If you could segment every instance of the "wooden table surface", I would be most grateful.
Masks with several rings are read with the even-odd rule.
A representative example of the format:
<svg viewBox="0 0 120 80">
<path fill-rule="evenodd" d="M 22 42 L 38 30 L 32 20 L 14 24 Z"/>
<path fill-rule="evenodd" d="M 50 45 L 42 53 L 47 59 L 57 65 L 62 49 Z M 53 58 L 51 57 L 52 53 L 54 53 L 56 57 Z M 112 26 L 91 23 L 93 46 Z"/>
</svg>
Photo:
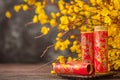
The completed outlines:
<svg viewBox="0 0 120 80">
<path fill-rule="evenodd" d="M 68 79 L 64 79 L 60 77 L 55 75 L 51 75 L 50 72 L 52 68 L 51 65 L 42 66 L 41 68 L 41 64 L 0 64 L 0 80 L 70 80 Z M 115 74 L 115 77 L 104 79 L 107 80 L 120 80 L 120 74 L 119 72 L 116 76 Z M 103 80 L 102 78 L 101 80 Z"/>
</svg>

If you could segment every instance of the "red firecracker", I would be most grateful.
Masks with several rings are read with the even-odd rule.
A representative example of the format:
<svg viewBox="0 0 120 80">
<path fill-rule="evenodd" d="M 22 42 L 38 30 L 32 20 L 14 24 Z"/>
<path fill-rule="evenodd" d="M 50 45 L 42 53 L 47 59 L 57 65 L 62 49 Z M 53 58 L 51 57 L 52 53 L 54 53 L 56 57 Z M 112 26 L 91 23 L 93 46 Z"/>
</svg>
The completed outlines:
<svg viewBox="0 0 120 80">
<path fill-rule="evenodd" d="M 94 40 L 93 42 L 93 32 L 81 32 L 81 43 L 82 57 L 82 62 L 85 63 L 92 63 L 93 65 L 94 61 L 94 57 L 93 44 Z"/>
<path fill-rule="evenodd" d="M 82 63 L 78 61 L 71 61 L 73 62 L 69 62 L 64 64 L 56 63 L 53 65 L 53 69 L 56 73 L 57 74 L 67 74 L 80 75 L 90 75 L 94 72 L 93 65 L 89 63 Z"/>
<path fill-rule="evenodd" d="M 108 56 L 107 43 L 108 35 L 107 28 L 103 26 L 96 26 L 94 30 L 94 62 L 95 72 L 98 73 L 107 73 L 108 71 Z"/>
</svg>

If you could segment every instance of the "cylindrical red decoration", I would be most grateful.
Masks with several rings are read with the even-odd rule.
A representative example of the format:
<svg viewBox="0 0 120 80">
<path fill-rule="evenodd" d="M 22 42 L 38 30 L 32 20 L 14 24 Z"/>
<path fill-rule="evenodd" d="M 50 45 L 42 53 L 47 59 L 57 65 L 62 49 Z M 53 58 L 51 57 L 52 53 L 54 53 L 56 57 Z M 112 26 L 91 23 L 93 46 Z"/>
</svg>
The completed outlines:
<svg viewBox="0 0 120 80">
<path fill-rule="evenodd" d="M 94 61 L 94 57 L 93 44 L 94 43 L 93 38 L 93 32 L 92 31 L 90 32 L 81 32 L 81 44 L 82 58 L 82 62 L 85 63 L 92 63 L 93 65 Z"/>
<path fill-rule="evenodd" d="M 58 63 L 54 64 L 53 69 L 56 73 L 57 74 L 67 74 L 80 75 L 89 75 L 93 73 L 94 72 L 93 65 L 89 63 L 80 63 L 82 62 L 72 61 L 74 62 L 65 63 L 67 64 L 62 64 Z"/>
<path fill-rule="evenodd" d="M 94 31 L 94 62 L 95 72 L 98 73 L 107 73 L 108 71 L 108 51 L 107 46 L 108 36 L 108 32 L 106 27 L 102 26 L 95 26 Z"/>
</svg>

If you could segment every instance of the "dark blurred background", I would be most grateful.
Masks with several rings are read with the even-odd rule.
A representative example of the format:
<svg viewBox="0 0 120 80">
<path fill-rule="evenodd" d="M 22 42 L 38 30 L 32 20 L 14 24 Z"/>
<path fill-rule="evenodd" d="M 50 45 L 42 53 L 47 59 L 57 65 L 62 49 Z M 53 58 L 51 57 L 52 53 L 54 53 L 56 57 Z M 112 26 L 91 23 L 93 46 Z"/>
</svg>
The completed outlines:
<svg viewBox="0 0 120 80">
<path fill-rule="evenodd" d="M 34 11 L 32 10 L 26 11 L 28 12 L 20 11 L 19 13 L 15 13 L 13 10 L 13 6 L 22 2 L 22 0 L 0 0 L 0 63 L 36 63 L 47 62 L 56 59 L 57 56 L 60 55 L 66 55 L 67 51 L 62 52 L 58 51 L 56 52 L 52 49 L 54 48 L 50 48 L 44 56 L 45 57 L 40 58 L 40 56 L 46 48 L 48 46 L 54 43 L 55 42 L 55 38 L 54 40 L 56 33 L 55 35 L 56 31 L 54 30 L 53 30 L 48 34 L 50 35 L 40 38 L 36 39 L 33 37 L 38 36 L 41 34 L 40 31 L 41 25 L 39 24 L 31 24 L 27 26 L 24 26 L 28 23 L 31 22 L 34 14 Z M 49 5 L 46 9 L 47 13 L 50 13 L 52 11 L 58 11 L 55 6 L 53 6 Z M 12 12 L 12 17 L 11 19 L 7 19 L 5 16 L 5 12 L 8 10 Z"/>
<path fill-rule="evenodd" d="M 35 36 L 40 35 L 40 24 L 32 24 L 25 27 L 25 23 L 26 24 L 31 21 L 32 18 L 34 13 L 33 12 L 32 10 L 30 11 L 25 12 L 21 11 L 19 13 L 15 13 L 13 10 L 13 6 L 22 2 L 22 0 L 0 0 L 0 63 L 8 63 L 12 62 L 17 63 L 39 63 L 44 61 L 48 61 L 47 55 L 41 59 L 40 56 L 45 49 L 48 45 L 52 44 L 53 43 L 49 40 L 51 39 L 43 38 L 45 37 L 38 39 L 34 39 Z M 8 10 L 10 10 L 12 13 L 12 17 L 11 19 L 7 19 L 5 16 L 5 12 Z"/>
</svg>

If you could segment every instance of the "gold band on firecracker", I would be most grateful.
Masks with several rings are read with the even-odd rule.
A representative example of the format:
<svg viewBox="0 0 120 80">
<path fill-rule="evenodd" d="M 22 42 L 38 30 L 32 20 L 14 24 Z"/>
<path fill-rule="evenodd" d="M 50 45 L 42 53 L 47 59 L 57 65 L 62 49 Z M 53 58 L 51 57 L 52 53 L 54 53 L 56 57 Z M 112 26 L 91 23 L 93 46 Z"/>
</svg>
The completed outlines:
<svg viewBox="0 0 120 80">
<path fill-rule="evenodd" d="M 108 31 L 108 30 L 106 26 L 95 26 L 94 29 L 94 31 Z"/>
<path fill-rule="evenodd" d="M 94 59 L 93 61 L 94 57 L 93 52 L 94 54 L 93 47 L 93 31 L 89 31 L 91 32 L 81 32 L 81 44 L 82 58 L 82 62 L 85 63 L 92 63 L 93 65 Z"/>
<path fill-rule="evenodd" d="M 95 26 L 94 31 L 94 61 L 95 73 L 107 73 L 108 71 L 108 53 L 107 44 L 108 34 L 107 27 L 103 26 Z"/>
</svg>

